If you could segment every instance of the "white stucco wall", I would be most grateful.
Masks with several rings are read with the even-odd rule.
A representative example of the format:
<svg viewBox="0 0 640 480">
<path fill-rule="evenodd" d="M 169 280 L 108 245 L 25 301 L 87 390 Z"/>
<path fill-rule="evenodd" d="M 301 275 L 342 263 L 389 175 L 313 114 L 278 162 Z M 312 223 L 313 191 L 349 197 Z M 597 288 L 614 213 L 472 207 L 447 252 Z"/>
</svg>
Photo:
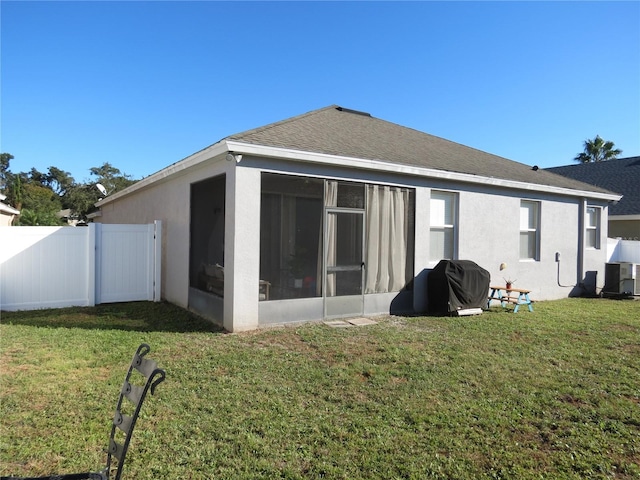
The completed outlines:
<svg viewBox="0 0 640 480">
<path fill-rule="evenodd" d="M 585 250 L 580 264 L 579 243 L 583 241 L 579 214 L 584 205 L 582 198 L 508 189 L 500 186 L 463 184 L 446 180 L 335 167 L 245 156 L 239 163 L 226 161 L 223 156 L 206 160 L 103 206 L 100 221 L 107 223 L 148 223 L 158 219 L 163 221 L 163 298 L 185 308 L 189 307 L 189 271 L 190 195 L 192 183 L 220 175 L 226 174 L 225 259 L 225 287 L 223 324 L 228 330 L 235 331 L 252 329 L 263 323 L 271 323 L 272 318 L 260 320 L 260 314 L 273 316 L 275 302 L 259 302 L 258 295 L 260 245 L 259 241 L 261 172 L 265 171 L 376 183 L 387 183 L 415 188 L 415 273 L 413 306 L 417 312 L 426 310 L 426 272 L 435 265 L 429 261 L 429 202 L 432 189 L 458 192 L 458 259 L 472 260 L 490 272 L 493 283 L 504 284 L 504 277 L 517 278 L 516 287 L 531 289 L 533 300 L 557 299 L 569 296 L 581 282 L 585 271 L 597 271 L 599 287 L 604 283 L 604 265 L 606 261 L 606 236 L 607 214 L 606 207 L 602 211 L 601 250 Z M 540 243 L 540 261 L 520 261 L 519 256 L 519 226 L 520 204 L 522 198 L 541 202 Z M 318 312 L 318 299 L 295 300 L 298 311 Z M 555 260 L 555 252 L 560 252 L 561 256 L 558 286 L 558 264 Z M 507 270 L 499 271 L 499 264 L 507 262 Z"/>
<path fill-rule="evenodd" d="M 429 201 L 431 190 L 444 190 L 458 193 L 457 217 L 457 259 L 473 261 L 490 272 L 492 284 L 504 285 L 505 278 L 516 279 L 516 287 L 530 289 L 535 300 L 551 300 L 578 294 L 587 273 L 597 272 L 597 291 L 604 285 L 604 265 L 606 261 L 607 209 L 605 203 L 585 202 L 581 198 L 521 191 L 490 186 L 466 186 L 447 182 L 426 180 L 418 182 L 426 186 L 416 188 L 416 276 L 424 269 L 433 268 L 438 262 L 429 262 Z M 540 201 L 540 256 L 538 261 L 524 260 L 519 259 L 519 213 L 521 200 Z M 579 245 L 584 242 L 583 231 L 579 215 L 585 204 L 603 206 L 600 249 L 584 249 L 582 260 L 579 256 Z M 419 275 L 416 279 L 416 295 L 424 291 Z M 413 304 L 419 312 L 423 301 L 416 296 Z M 507 263 L 507 270 L 499 271 L 500 263 Z M 560 262 L 556 263 L 556 252 L 560 252 Z"/>
<path fill-rule="evenodd" d="M 257 169 L 238 167 L 229 171 L 226 178 L 225 235 L 224 325 L 225 329 L 232 331 L 241 331 L 255 329 L 259 324 L 259 294 L 260 238 L 260 208 L 261 174 Z"/>
<path fill-rule="evenodd" d="M 531 297 L 537 300 L 546 300 L 562 298 L 576 294 L 588 271 L 597 271 L 598 287 L 602 287 L 604 283 L 604 265 L 606 261 L 606 207 L 602 210 L 601 249 L 585 249 L 582 262 L 579 256 L 579 246 L 584 242 L 583 231 L 579 215 L 583 207 L 582 198 L 536 193 L 492 188 L 475 188 L 459 192 L 458 218 L 458 259 L 472 260 L 490 272 L 492 284 L 503 285 L 506 278 L 516 279 L 515 288 L 531 289 Z M 539 231 L 540 253 L 538 261 L 519 259 L 519 212 L 521 200 L 540 201 L 540 220 Z M 499 265 L 504 262 L 508 267 L 500 272 Z M 556 252 L 560 252 L 560 263 L 556 263 Z"/>
<path fill-rule="evenodd" d="M 413 307 L 416 312 L 426 312 L 428 307 L 426 294 L 429 263 L 429 242 L 424 239 L 429 236 L 428 232 L 430 227 L 429 217 L 430 197 L 430 188 L 416 188 L 415 201 L 415 238 L 414 273 L 415 277 L 414 284 L 414 294 Z"/>
<path fill-rule="evenodd" d="M 4 212 L 0 214 L 0 226 L 11 226 L 14 216 L 15 215 L 4 214 Z"/>
<path fill-rule="evenodd" d="M 459 258 L 472 260 L 490 272 L 492 284 L 503 285 L 506 278 L 516 280 L 515 288 L 531 289 L 531 297 L 540 300 L 567 297 L 571 289 L 558 286 L 555 252 L 561 252 L 561 277 L 569 285 L 576 284 L 576 270 L 578 239 L 578 204 L 569 202 L 560 198 L 536 197 L 529 193 L 519 197 L 518 192 L 460 192 L 459 214 Z M 540 201 L 540 223 L 539 228 L 540 256 L 538 261 L 520 259 L 519 245 L 520 223 L 520 205 L 522 199 Z M 506 262 L 507 268 L 500 272 L 499 265 Z"/>
<path fill-rule="evenodd" d="M 191 184 L 200 180 L 224 174 L 233 168 L 233 164 L 220 160 L 205 163 L 168 179 L 154 183 L 148 187 L 108 203 L 101 207 L 101 216 L 95 220 L 104 223 L 149 223 L 160 219 L 163 223 L 162 256 L 162 298 L 181 307 L 188 308 L 189 288 L 189 264 L 190 204 Z"/>
</svg>

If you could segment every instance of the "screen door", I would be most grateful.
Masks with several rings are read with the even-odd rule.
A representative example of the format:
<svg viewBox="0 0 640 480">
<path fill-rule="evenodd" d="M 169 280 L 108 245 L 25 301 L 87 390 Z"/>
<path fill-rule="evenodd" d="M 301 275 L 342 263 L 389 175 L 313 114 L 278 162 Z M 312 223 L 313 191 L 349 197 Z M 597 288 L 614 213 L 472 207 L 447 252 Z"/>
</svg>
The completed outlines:
<svg viewBox="0 0 640 480">
<path fill-rule="evenodd" d="M 325 248 L 324 277 L 325 318 L 356 316 L 362 315 L 364 308 L 363 282 L 364 276 L 364 211 L 349 209 L 326 209 L 324 241 Z"/>
</svg>

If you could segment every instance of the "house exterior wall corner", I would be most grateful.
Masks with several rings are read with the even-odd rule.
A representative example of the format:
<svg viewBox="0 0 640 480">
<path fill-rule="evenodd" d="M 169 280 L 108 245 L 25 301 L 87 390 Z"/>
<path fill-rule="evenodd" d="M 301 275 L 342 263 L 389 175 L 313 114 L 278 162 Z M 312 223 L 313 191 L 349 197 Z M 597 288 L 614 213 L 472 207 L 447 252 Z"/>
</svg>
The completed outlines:
<svg viewBox="0 0 640 480">
<path fill-rule="evenodd" d="M 259 279 L 260 249 L 260 203 L 261 177 L 259 169 L 245 168 L 235 165 L 226 175 L 225 260 L 224 304 L 223 325 L 226 330 L 233 332 L 252 330 L 259 327 Z"/>
</svg>

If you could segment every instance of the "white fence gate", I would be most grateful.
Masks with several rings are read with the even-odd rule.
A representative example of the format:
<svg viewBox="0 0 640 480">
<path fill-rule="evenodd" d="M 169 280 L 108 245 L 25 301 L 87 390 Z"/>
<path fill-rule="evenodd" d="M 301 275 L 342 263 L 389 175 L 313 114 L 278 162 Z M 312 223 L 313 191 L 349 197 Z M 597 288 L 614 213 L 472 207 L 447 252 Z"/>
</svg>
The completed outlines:
<svg viewBox="0 0 640 480">
<path fill-rule="evenodd" d="M 86 227 L 0 227 L 0 310 L 26 310 L 72 306 L 91 306 L 101 303 L 144 300 L 160 301 L 161 221 L 153 224 L 143 225 L 90 224 Z"/>
</svg>

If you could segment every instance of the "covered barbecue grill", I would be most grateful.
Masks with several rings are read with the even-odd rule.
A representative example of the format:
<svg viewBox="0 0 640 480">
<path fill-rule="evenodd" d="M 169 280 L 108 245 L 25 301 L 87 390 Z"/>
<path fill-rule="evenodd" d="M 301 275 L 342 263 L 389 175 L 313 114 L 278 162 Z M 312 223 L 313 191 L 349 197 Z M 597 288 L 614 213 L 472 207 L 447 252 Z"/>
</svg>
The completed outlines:
<svg viewBox="0 0 640 480">
<path fill-rule="evenodd" d="M 470 309 L 480 309 L 486 306 L 490 280 L 490 273 L 470 260 L 441 260 L 428 275 L 427 285 L 428 299 L 428 313 L 435 315 L 446 315 Z"/>
</svg>

